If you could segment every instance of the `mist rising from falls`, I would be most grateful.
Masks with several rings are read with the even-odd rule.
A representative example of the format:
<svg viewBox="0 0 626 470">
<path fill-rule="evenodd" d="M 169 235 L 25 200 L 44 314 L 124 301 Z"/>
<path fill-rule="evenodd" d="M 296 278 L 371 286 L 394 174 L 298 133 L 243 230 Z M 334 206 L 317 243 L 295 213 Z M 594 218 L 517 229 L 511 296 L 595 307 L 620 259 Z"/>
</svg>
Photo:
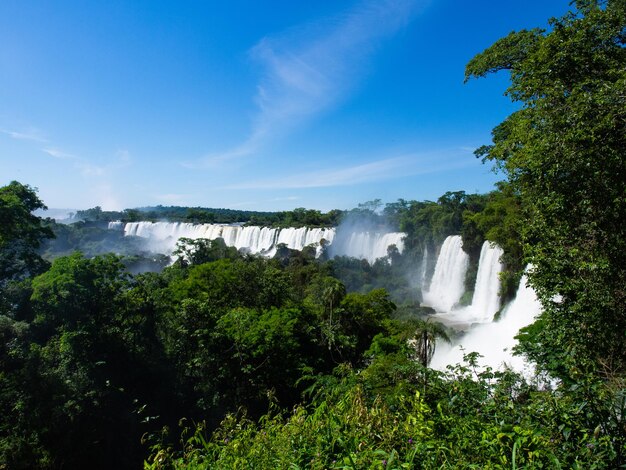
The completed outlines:
<svg viewBox="0 0 626 470">
<path fill-rule="evenodd" d="M 181 237 L 193 239 L 205 238 L 211 240 L 222 238 L 226 245 L 251 253 L 271 257 L 276 253 L 276 249 L 279 244 L 285 244 L 289 249 L 300 250 L 311 245 L 315 246 L 318 257 L 322 250 L 321 240 L 325 240 L 325 244 L 333 247 L 332 254 L 351 256 L 374 262 L 377 258 L 387 256 L 387 247 L 394 243 L 401 252 L 403 248 L 402 238 L 406 234 L 396 233 L 355 232 L 350 233 L 342 232 L 338 234 L 336 228 L 278 228 L 217 224 L 197 224 L 178 222 L 132 222 L 124 224 L 120 222 L 109 222 L 109 229 L 124 230 L 125 236 L 136 236 L 146 238 L 152 251 L 171 255 Z"/>
<path fill-rule="evenodd" d="M 420 286 L 425 286 L 428 268 L 429 254 L 427 246 L 424 246 L 423 254 L 421 263 L 420 268 L 420 272 L 418 280 Z"/>
<path fill-rule="evenodd" d="M 433 308 L 439 312 L 449 312 L 455 304 L 457 304 L 464 292 L 464 284 L 466 272 L 469 264 L 469 257 L 462 249 L 462 240 L 460 235 L 454 235 L 446 238 L 441 248 L 429 289 L 423 292 L 423 303 Z"/>
<path fill-rule="evenodd" d="M 512 355 L 512 349 L 516 343 L 515 337 L 520 329 L 532 323 L 541 311 L 541 305 L 533 289 L 527 285 L 527 278 L 525 274 L 521 280 L 515 299 L 503 310 L 500 320 L 496 322 L 476 325 L 454 346 L 439 344 L 438 345 L 430 367 L 444 371 L 447 365 L 461 363 L 464 355 L 470 352 L 477 352 L 483 356 L 479 361 L 480 366 L 489 366 L 495 369 L 499 369 L 505 365 L 519 372 L 528 374 L 529 368 L 522 357 Z"/>
</svg>

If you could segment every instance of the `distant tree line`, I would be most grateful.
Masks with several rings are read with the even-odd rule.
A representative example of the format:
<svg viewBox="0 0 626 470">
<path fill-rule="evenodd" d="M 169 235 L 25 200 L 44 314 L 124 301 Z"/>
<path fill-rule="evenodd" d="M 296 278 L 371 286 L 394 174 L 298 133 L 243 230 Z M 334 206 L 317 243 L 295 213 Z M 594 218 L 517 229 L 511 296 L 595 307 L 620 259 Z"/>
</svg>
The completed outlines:
<svg viewBox="0 0 626 470">
<path fill-rule="evenodd" d="M 107 222 L 120 220 L 124 222 L 149 221 L 157 221 L 166 220 L 174 222 L 207 223 L 220 223 L 224 224 L 241 223 L 252 225 L 279 227 L 324 227 L 335 226 L 340 223 L 343 211 L 335 210 L 324 213 L 318 210 L 299 208 L 289 211 L 268 212 L 215 208 L 168 206 L 159 206 L 128 209 L 121 211 L 104 211 L 98 206 L 85 210 L 77 211 L 73 219 L 92 222 Z"/>
</svg>

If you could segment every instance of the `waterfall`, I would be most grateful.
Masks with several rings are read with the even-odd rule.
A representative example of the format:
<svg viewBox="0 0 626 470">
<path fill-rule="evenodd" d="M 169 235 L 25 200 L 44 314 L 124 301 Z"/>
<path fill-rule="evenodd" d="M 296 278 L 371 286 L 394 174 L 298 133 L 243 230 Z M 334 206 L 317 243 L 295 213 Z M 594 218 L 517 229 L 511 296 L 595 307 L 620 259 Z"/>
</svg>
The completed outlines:
<svg viewBox="0 0 626 470">
<path fill-rule="evenodd" d="M 400 232 L 388 232 L 352 231 L 343 229 L 336 234 L 334 241 L 331 247 L 331 254 L 334 256 L 346 256 L 368 260 L 368 262 L 373 263 L 379 258 L 383 258 L 387 256 L 388 246 L 395 245 L 401 253 L 404 248 L 404 243 L 403 239 L 407 234 Z"/>
<path fill-rule="evenodd" d="M 500 261 L 503 251 L 500 247 L 486 240 L 482 245 L 472 303 L 468 306 L 453 309 L 436 314 L 437 319 L 450 326 L 462 327 L 476 323 L 483 323 L 492 321 L 500 306 L 499 292 L 500 286 L 499 275 L 503 267 Z"/>
<path fill-rule="evenodd" d="M 444 371 L 447 365 L 461 363 L 464 353 L 477 352 L 483 356 L 479 361 L 480 366 L 488 366 L 497 369 L 505 365 L 510 367 L 519 372 L 529 372 L 529 367 L 521 357 L 512 355 L 512 349 L 516 343 L 515 337 L 520 329 L 532 323 L 541 311 L 541 305 L 533 289 L 527 285 L 527 278 L 525 274 L 521 280 L 515 299 L 503 310 L 500 320 L 496 322 L 476 325 L 462 338 L 458 344 L 451 346 L 439 344 L 430 367 Z"/>
<path fill-rule="evenodd" d="M 264 227 L 217 224 L 197 224 L 177 222 L 132 222 L 124 224 L 124 232 L 126 236 L 136 236 L 148 239 L 151 247 L 154 251 L 168 254 L 174 250 L 179 239 L 184 238 L 196 239 L 203 238 L 211 240 L 222 238 L 227 246 L 234 247 L 255 254 L 265 254 L 272 250 L 277 243 L 286 243 L 293 249 L 303 249 L 305 241 L 313 244 L 318 243 L 325 236 L 328 229 L 315 232 L 319 238 L 307 236 L 305 227 L 300 237 L 282 233 L 297 229 L 280 229 Z M 286 242 L 284 238 L 290 239 Z"/>
<path fill-rule="evenodd" d="M 304 227 L 300 228 L 285 228 L 280 230 L 276 244 L 285 244 L 289 249 L 302 250 L 303 248 L 312 244 L 318 245 L 322 238 L 331 243 L 334 238 L 335 230 L 331 228 L 315 228 L 311 229 Z"/>
<path fill-rule="evenodd" d="M 503 267 L 500 261 L 503 251 L 500 247 L 486 240 L 482 247 L 480 257 L 478 270 L 472 302 L 471 306 L 467 310 L 473 320 L 478 321 L 491 321 L 498 310 L 500 305 L 499 292 L 500 286 L 499 275 Z"/>
<path fill-rule="evenodd" d="M 452 308 L 460 299 L 463 294 L 465 277 L 469 262 L 469 257 L 462 249 L 462 240 L 460 236 L 456 235 L 447 237 L 444 242 L 437 260 L 434 274 L 429 289 L 423 293 L 424 304 L 434 308 L 437 312 L 449 312 Z"/>
<path fill-rule="evenodd" d="M 251 253 L 270 257 L 275 254 L 277 245 L 284 244 L 291 249 L 300 251 L 307 246 L 314 245 L 318 257 L 322 251 L 321 241 L 325 240 L 327 245 L 332 245 L 336 239 L 336 228 L 279 228 L 218 224 L 197 224 L 178 222 L 144 222 L 126 222 L 109 222 L 109 229 L 123 230 L 125 236 L 136 236 L 148 239 L 151 250 L 169 255 L 175 249 L 178 239 L 182 237 L 193 239 L 204 238 L 211 240 L 222 238 L 226 245 Z M 334 250 L 334 254 L 358 257 L 373 262 L 378 258 L 387 256 L 387 247 L 393 244 L 402 252 L 404 233 L 353 232 Z"/>
</svg>

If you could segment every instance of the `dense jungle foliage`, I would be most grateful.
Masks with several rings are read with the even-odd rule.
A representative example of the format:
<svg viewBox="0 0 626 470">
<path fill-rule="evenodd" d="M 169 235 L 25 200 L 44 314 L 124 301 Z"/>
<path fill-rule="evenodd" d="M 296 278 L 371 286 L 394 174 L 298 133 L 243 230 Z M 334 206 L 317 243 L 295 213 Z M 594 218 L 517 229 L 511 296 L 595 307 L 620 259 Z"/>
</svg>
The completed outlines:
<svg viewBox="0 0 626 470">
<path fill-rule="evenodd" d="M 0 468 L 376 468 L 623 468 L 626 464 L 626 270 L 626 164 L 626 2 L 578 0 L 574 11 L 551 21 L 549 29 L 514 32 L 474 58 L 466 68 L 467 79 L 507 69 L 512 77 L 507 93 L 521 107 L 493 131 L 493 143 L 476 152 L 508 177 L 493 192 L 483 195 L 449 192 L 436 201 L 401 201 L 383 206 L 375 200 L 340 216 L 344 222 L 352 217 L 406 232 L 405 253 L 390 248 L 388 259 L 370 263 L 346 258 L 315 258 L 314 250 L 292 251 L 283 246 L 272 260 L 248 256 L 226 246 L 222 240 L 181 240 L 173 266 L 135 275 L 128 258 L 140 245 L 132 237 L 109 239 L 96 222 L 62 227 L 31 214 L 44 206 L 33 188 L 15 181 L 0 189 Z M 480 368 L 480 356 L 469 351 L 464 362 L 440 373 L 427 367 L 434 346 L 449 334 L 430 320 L 408 273 L 449 234 L 460 234 L 474 265 L 484 239 L 504 247 L 503 297 L 510 296 L 524 267 L 530 263 L 529 278 L 543 305 L 543 314 L 521 333 L 519 349 L 551 380 L 526 379 L 513 373 Z M 296 210 L 301 225 L 334 225 L 304 210 Z M 201 222 L 207 214 L 184 214 L 186 220 Z M 295 218 L 270 223 L 295 224 Z"/>
</svg>

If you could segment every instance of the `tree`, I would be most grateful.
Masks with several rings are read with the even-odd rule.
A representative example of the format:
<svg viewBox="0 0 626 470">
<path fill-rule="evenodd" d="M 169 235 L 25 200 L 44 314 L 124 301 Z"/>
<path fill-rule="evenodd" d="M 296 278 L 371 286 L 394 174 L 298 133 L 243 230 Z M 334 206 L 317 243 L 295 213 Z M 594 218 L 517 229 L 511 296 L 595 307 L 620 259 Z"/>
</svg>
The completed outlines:
<svg viewBox="0 0 626 470">
<path fill-rule="evenodd" d="M 54 237 L 52 231 L 43 224 L 43 220 L 31 212 L 40 209 L 48 209 L 37 196 L 36 189 L 13 180 L 9 185 L 0 188 L 0 287 L 4 286 L 8 281 L 24 278 L 30 275 L 36 275 L 44 271 L 48 265 L 37 252 L 42 239 Z"/>
<path fill-rule="evenodd" d="M 77 211 L 76 216 L 77 219 L 89 221 L 100 221 L 103 217 L 103 212 L 101 206 L 96 206 L 90 209 L 82 210 Z"/>
<path fill-rule="evenodd" d="M 344 285 L 340 281 L 330 278 L 328 283 L 324 288 L 322 295 L 324 304 L 328 305 L 329 324 L 331 329 L 333 325 L 333 315 L 334 309 L 346 295 L 346 289 Z"/>
<path fill-rule="evenodd" d="M 192 239 L 183 237 L 178 240 L 173 256 L 177 256 L 177 262 L 182 265 L 198 265 L 225 258 L 231 259 L 235 259 L 239 257 L 239 253 L 235 247 L 227 247 L 222 237 L 212 240 L 203 238 L 197 239 Z"/>
<path fill-rule="evenodd" d="M 47 272 L 33 279 L 31 304 L 35 319 L 29 323 L 9 323 L 0 315 L 0 336 L 7 341 L 7 360 L 0 361 L 0 443 L 0 460 L 10 468 L 135 468 L 141 461 L 141 435 L 156 429 L 143 412 L 156 402 L 166 380 L 164 376 L 156 377 L 162 371 L 151 322 L 137 301 L 126 295 L 129 284 L 120 259 L 112 255 L 87 259 L 77 252 L 73 256 L 57 258 Z"/>
<path fill-rule="evenodd" d="M 505 93 L 514 101 L 521 102 L 521 107 L 493 130 L 493 144 L 479 148 L 475 155 L 496 163 L 496 168 L 504 171 L 515 191 L 519 192 L 525 222 L 521 230 L 527 259 L 534 267 L 529 274 L 531 284 L 538 293 L 544 309 L 539 327 L 526 337 L 525 351 L 545 368 L 557 372 L 556 364 L 568 364 L 558 372 L 560 376 L 573 376 L 582 369 L 599 371 L 604 368 L 626 373 L 626 357 L 624 353 L 626 322 L 626 195 L 624 191 L 626 178 L 626 3 L 622 0 L 580 0 L 575 2 L 576 9 L 562 17 L 550 20 L 551 30 L 532 29 L 511 33 L 471 60 L 466 67 L 466 79 L 504 70 L 510 71 L 511 84 Z"/>
<path fill-rule="evenodd" d="M 443 325 L 437 322 L 433 322 L 421 320 L 414 320 L 409 323 L 412 332 L 410 340 L 412 346 L 415 352 L 415 358 L 422 366 L 427 367 L 433 358 L 438 340 L 442 340 L 449 343 L 450 339 Z"/>
<path fill-rule="evenodd" d="M 525 267 L 522 241 L 520 234 L 522 226 L 525 222 L 521 215 L 521 203 L 519 194 L 515 191 L 509 183 L 503 181 L 496 184 L 498 189 L 485 195 L 485 204 L 478 211 L 466 210 L 463 215 L 463 224 L 462 233 L 464 250 L 469 251 L 466 247 L 472 247 L 479 255 L 483 243 L 486 239 L 495 243 L 503 249 L 504 253 L 500 259 L 505 264 L 505 269 L 500 275 L 501 286 L 500 291 L 501 298 L 505 301 L 513 298 L 519 285 L 520 277 Z"/>
<path fill-rule="evenodd" d="M 214 223 L 216 218 L 215 214 L 205 209 L 199 208 L 188 208 L 186 212 L 185 218 L 191 222 L 196 223 L 205 223 L 207 224 Z"/>
<path fill-rule="evenodd" d="M 330 351 L 335 346 L 338 339 L 338 325 L 334 318 L 340 304 L 346 293 L 345 285 L 338 280 L 330 276 L 320 277 L 317 277 L 309 288 L 311 292 L 309 298 L 318 308 L 318 314 L 322 336 L 322 340 L 327 346 Z"/>
</svg>

